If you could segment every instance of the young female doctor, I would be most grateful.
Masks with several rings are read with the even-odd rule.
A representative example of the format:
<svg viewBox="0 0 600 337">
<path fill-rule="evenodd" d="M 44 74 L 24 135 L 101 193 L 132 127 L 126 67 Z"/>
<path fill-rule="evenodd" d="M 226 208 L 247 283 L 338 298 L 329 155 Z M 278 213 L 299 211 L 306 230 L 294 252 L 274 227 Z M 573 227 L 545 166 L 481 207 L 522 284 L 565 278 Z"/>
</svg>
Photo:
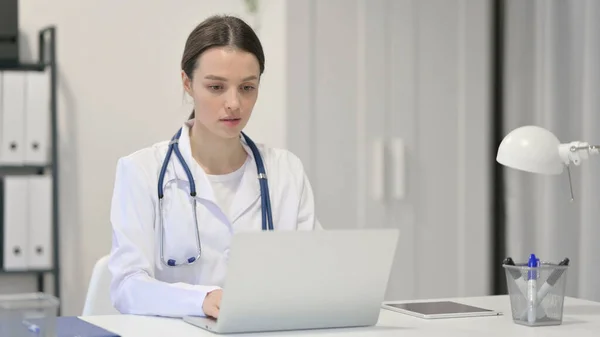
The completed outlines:
<svg viewBox="0 0 600 337">
<path fill-rule="evenodd" d="M 194 112 L 180 129 L 173 131 L 173 138 L 135 152 L 118 160 L 111 210 L 113 237 L 109 266 L 112 275 L 111 296 L 114 307 L 122 313 L 178 317 L 192 315 L 218 317 L 231 240 L 234 233 L 244 231 L 279 230 L 312 230 L 321 228 L 315 216 L 313 194 L 300 160 L 288 151 L 256 144 L 242 131 L 250 117 L 257 98 L 265 61 L 261 43 L 251 28 L 241 20 L 231 16 L 214 16 L 199 24 L 188 37 L 181 62 L 183 87 L 194 102 Z"/>
</svg>

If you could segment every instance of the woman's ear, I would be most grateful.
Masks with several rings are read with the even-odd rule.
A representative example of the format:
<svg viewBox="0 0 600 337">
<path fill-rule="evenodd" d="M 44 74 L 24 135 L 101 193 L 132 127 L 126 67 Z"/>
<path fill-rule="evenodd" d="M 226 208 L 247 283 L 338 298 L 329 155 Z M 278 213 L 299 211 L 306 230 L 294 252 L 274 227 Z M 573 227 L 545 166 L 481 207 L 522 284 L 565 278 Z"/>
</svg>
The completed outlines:
<svg viewBox="0 0 600 337">
<path fill-rule="evenodd" d="M 182 81 L 182 82 L 184 89 L 189 96 L 192 97 L 193 97 L 192 92 L 192 81 L 187 75 L 185 72 L 186 71 L 181 71 Z"/>
</svg>

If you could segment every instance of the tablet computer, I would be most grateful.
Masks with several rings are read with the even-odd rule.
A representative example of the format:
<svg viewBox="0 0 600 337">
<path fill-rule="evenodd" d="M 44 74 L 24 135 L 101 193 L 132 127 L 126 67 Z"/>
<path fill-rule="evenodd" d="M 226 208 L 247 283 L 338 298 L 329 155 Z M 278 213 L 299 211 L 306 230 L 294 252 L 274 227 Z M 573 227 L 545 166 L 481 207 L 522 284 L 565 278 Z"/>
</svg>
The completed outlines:
<svg viewBox="0 0 600 337">
<path fill-rule="evenodd" d="M 502 313 L 495 310 L 468 305 L 462 303 L 451 301 L 426 301 L 421 302 L 384 302 L 382 306 L 385 309 L 398 312 L 425 319 L 446 318 L 476 317 L 481 316 L 493 316 L 502 315 Z"/>
</svg>

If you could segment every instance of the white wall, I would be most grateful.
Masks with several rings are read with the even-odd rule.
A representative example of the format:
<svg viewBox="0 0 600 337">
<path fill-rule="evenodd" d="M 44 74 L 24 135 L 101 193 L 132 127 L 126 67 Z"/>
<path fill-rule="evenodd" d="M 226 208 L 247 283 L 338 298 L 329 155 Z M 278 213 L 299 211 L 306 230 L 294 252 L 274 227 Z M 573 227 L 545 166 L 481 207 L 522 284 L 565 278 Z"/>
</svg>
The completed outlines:
<svg viewBox="0 0 600 337">
<path fill-rule="evenodd" d="M 600 144 L 600 102 L 597 94 L 600 88 L 600 67 L 598 61 L 600 54 L 600 3 L 596 1 L 545 1 L 527 2 L 511 0 L 506 2 L 506 42 L 505 97 L 506 105 L 504 132 L 508 133 L 519 126 L 532 124 L 547 128 L 562 142 L 583 141 L 592 144 Z M 592 156 L 577 166 L 571 165 L 574 201 L 570 202 L 570 189 L 567 169 L 558 176 L 538 175 L 506 168 L 507 236 L 507 254 L 524 263 L 532 252 L 543 261 L 556 263 L 566 257 L 570 258 L 570 266 L 566 278 L 566 295 L 596 301 L 600 301 L 600 247 L 597 242 L 600 235 L 598 201 L 600 197 L 600 161 Z"/>
<path fill-rule="evenodd" d="M 116 160 L 121 156 L 171 136 L 189 114 L 190 108 L 184 101 L 180 80 L 180 59 L 187 36 L 193 27 L 209 15 L 220 13 L 237 14 L 253 22 L 247 13 L 244 0 L 196 1 L 115 1 L 21 0 L 19 17 L 21 29 L 29 41 L 21 47 L 24 60 L 32 60 L 31 55 L 37 55 L 37 31 L 47 25 L 55 25 L 57 29 L 59 80 L 60 173 L 62 290 L 63 314 L 80 314 L 87 285 L 94 262 L 110 250 L 109 204 L 112 192 Z M 266 70 L 261 86 L 260 97 L 247 131 L 258 142 L 266 142 L 274 146 L 285 146 L 284 82 L 285 74 L 284 42 L 285 0 L 262 0 L 260 11 L 261 23 L 259 32 L 266 54 Z M 35 290 L 35 279 L 24 276 L 3 276 L 0 280 L 0 292 Z"/>
<path fill-rule="evenodd" d="M 489 293 L 491 284 L 490 250 L 490 164 L 494 162 L 490 148 L 490 35 L 490 0 L 304 0 L 288 4 L 288 64 L 293 64 L 288 73 L 288 112 L 288 145 L 303 160 L 315 191 L 317 214 L 325 229 L 398 227 L 401 233 L 395 261 L 387 292 L 387 299 L 402 299 L 484 295 Z M 397 165 L 393 144 L 400 139 L 405 145 L 405 163 Z M 403 179 L 406 187 L 404 195 L 395 195 L 394 186 Z M 374 155 L 382 142 L 386 148 L 381 159 Z"/>
</svg>

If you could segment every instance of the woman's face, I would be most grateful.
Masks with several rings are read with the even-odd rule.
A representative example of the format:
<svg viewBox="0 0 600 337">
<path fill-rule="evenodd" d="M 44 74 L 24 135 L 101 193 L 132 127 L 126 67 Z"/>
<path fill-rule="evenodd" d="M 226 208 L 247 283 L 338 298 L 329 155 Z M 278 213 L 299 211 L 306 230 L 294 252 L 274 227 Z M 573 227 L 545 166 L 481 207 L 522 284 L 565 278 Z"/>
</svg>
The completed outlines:
<svg viewBox="0 0 600 337">
<path fill-rule="evenodd" d="M 247 123 L 257 99 L 260 74 L 259 62 L 253 54 L 230 47 L 216 47 L 207 50 L 202 53 L 197 62 L 197 66 L 192 75 L 192 80 L 182 71 L 183 84 L 186 91 L 194 100 L 195 116 L 195 121 L 214 134 L 223 138 L 232 138 L 237 137 Z"/>
</svg>

